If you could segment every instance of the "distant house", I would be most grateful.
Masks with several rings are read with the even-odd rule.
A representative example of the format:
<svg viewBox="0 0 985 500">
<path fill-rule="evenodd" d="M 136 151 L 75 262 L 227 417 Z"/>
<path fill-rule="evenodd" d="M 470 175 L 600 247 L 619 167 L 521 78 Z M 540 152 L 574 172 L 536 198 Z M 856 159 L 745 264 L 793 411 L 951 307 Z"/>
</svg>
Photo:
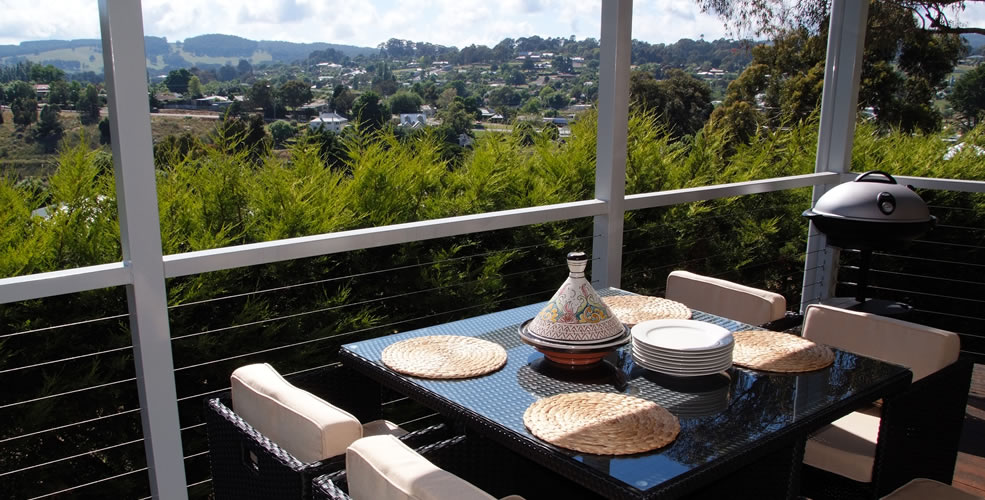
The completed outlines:
<svg viewBox="0 0 985 500">
<path fill-rule="evenodd" d="M 316 130 L 321 129 L 334 132 L 339 132 L 347 125 L 348 121 L 347 119 L 333 112 L 326 113 L 320 113 L 319 116 L 311 120 L 308 125 L 311 130 Z"/>
<path fill-rule="evenodd" d="M 558 126 L 568 126 L 569 122 L 568 118 L 562 117 L 546 117 L 542 119 L 546 123 L 552 123 Z"/>
<path fill-rule="evenodd" d="M 201 98 L 195 99 L 195 106 L 201 108 L 207 108 L 211 107 L 222 108 L 229 106 L 231 102 L 228 98 L 221 96 L 214 95 L 212 96 L 206 96 Z"/>
<path fill-rule="evenodd" d="M 403 127 L 416 128 L 426 127 L 427 123 L 427 119 L 424 113 L 401 113 L 399 116 L 399 126 Z"/>
<path fill-rule="evenodd" d="M 430 117 L 434 115 L 435 113 L 435 109 L 430 105 L 426 104 L 421 106 L 421 113 L 423 113 L 426 117 Z"/>
<path fill-rule="evenodd" d="M 50 92 L 50 86 L 47 84 L 38 84 L 34 85 L 35 92 L 38 99 L 46 99 L 46 98 Z"/>
</svg>

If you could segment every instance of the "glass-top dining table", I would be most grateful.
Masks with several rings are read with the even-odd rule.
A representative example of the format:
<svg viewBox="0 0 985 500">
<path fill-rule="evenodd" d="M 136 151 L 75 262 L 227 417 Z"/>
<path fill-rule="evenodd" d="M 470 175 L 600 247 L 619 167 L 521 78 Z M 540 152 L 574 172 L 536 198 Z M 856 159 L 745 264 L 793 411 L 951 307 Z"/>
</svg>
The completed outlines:
<svg viewBox="0 0 985 500">
<path fill-rule="evenodd" d="M 748 497 L 765 498 L 789 498 L 797 495 L 800 464 L 806 439 L 812 432 L 853 411 L 906 388 L 912 376 L 906 368 L 834 349 L 835 361 L 829 368 L 798 374 L 769 373 L 734 367 L 716 375 L 688 378 L 662 375 L 636 365 L 626 344 L 592 368 L 575 370 L 557 365 L 520 340 L 517 327 L 544 307 L 539 303 L 389 336 L 343 345 L 339 353 L 343 364 L 390 389 L 407 396 L 508 449 L 539 464 L 596 495 L 608 498 Z M 558 394 L 587 391 L 620 393 L 654 401 L 678 417 L 682 431 L 671 444 L 651 452 L 622 456 L 593 455 L 560 448 L 538 439 L 524 426 L 523 413 L 536 400 Z M 509 357 L 504 368 L 485 376 L 458 380 L 423 379 L 394 372 L 381 362 L 382 349 L 399 340 L 428 335 L 468 335 L 503 345 Z M 717 324 L 735 332 L 755 327 L 695 310 L 691 319 Z M 601 296 L 629 294 L 619 289 L 602 289 Z"/>
</svg>

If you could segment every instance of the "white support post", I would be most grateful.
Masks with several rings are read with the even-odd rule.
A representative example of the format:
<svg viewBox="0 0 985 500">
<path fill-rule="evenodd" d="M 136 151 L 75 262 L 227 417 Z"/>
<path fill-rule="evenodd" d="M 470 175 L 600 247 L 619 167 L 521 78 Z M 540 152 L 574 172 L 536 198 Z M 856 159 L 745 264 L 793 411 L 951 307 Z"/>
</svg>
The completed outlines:
<svg viewBox="0 0 985 500">
<path fill-rule="evenodd" d="M 631 49 L 632 0 L 607 0 L 602 2 L 601 25 L 601 48 L 599 74 L 598 130 L 595 198 L 607 202 L 606 213 L 594 217 L 593 262 L 591 268 L 592 284 L 596 287 L 619 287 L 621 281 L 627 150 L 629 91 L 629 73 Z"/>
<path fill-rule="evenodd" d="M 152 497 L 163 499 L 186 499 L 187 495 L 171 346 L 149 113 L 147 78 L 141 4 L 138 0 L 99 0 L 99 7 L 105 74 L 109 103 L 112 146 L 124 265 L 129 268 L 132 278 L 127 290 L 137 383 Z"/>
<path fill-rule="evenodd" d="M 831 8 L 815 173 L 845 173 L 850 171 L 858 95 L 868 9 L 868 1 L 844 0 L 833 0 Z M 831 296 L 836 283 L 838 250 L 827 246 L 825 237 L 811 222 L 808 239 L 802 298 L 800 308 L 802 313 L 807 304 L 821 301 Z M 834 184 L 815 185 L 812 198 L 812 205 Z"/>
</svg>

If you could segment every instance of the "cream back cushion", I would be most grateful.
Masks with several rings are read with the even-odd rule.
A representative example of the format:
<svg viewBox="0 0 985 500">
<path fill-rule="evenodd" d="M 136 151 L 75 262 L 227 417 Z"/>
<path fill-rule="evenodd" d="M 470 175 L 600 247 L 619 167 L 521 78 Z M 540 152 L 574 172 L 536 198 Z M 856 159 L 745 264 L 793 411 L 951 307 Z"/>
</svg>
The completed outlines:
<svg viewBox="0 0 985 500">
<path fill-rule="evenodd" d="M 353 500 L 496 500 L 491 496 L 463 479 L 436 466 L 394 437 L 387 435 L 365 437 L 355 442 L 346 451 L 346 471 L 349 493 Z"/>
<path fill-rule="evenodd" d="M 786 305 L 785 298 L 779 294 L 734 283 L 729 281 L 708 277 L 685 271 L 672 271 L 667 279 L 665 298 L 679 302 L 695 309 L 753 325 L 759 325 L 785 317 Z"/>
<path fill-rule="evenodd" d="M 810 305 L 806 311 L 803 329 L 803 336 L 813 341 L 880 360 L 902 365 L 912 369 L 914 382 L 955 362 L 958 358 L 960 350 L 960 341 L 957 334 L 943 330 L 876 315 L 822 305 Z"/>
<path fill-rule="evenodd" d="M 231 377 L 231 386 L 233 410 L 258 431 L 303 462 L 313 462 L 343 454 L 348 446 L 363 435 L 362 425 L 354 416 L 310 393 L 294 386 L 288 382 L 268 363 L 243 366 L 234 371 Z"/>
</svg>

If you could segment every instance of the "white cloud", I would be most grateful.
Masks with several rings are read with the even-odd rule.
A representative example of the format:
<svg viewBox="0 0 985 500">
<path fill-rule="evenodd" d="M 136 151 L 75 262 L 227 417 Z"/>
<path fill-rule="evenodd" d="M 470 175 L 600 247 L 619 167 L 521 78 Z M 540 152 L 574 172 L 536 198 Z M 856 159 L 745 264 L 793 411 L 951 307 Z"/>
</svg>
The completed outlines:
<svg viewBox="0 0 985 500">
<path fill-rule="evenodd" d="M 333 0 L 268 0 L 264 2 L 244 2 L 240 0 L 200 0 L 192 2 L 176 2 L 172 0 L 143 0 L 145 34 L 168 37 L 169 42 L 207 33 L 231 34 L 257 40 L 281 40 L 299 42 L 325 42 L 374 47 L 392 37 L 462 47 L 474 43 L 492 46 L 504 38 L 538 35 L 544 37 L 599 38 L 601 0 Z M 0 44 L 18 43 L 22 40 L 96 38 L 100 36 L 96 0 L 41 0 L 33 3 L 20 0 L 0 0 Z M 672 43 L 681 38 L 697 39 L 701 34 L 708 41 L 726 36 L 726 29 L 717 17 L 701 13 L 692 0 L 635 1 L 633 23 L 633 37 L 644 41 Z M 985 26 L 985 6 L 972 4 L 958 16 L 966 25 Z"/>
<path fill-rule="evenodd" d="M 715 16 L 701 13 L 691 0 L 674 0 L 661 2 L 659 6 L 649 3 L 634 6 L 633 27 L 633 38 L 652 42 L 671 43 L 683 38 L 698 39 L 703 35 L 705 40 L 713 40 L 726 37 L 726 30 L 721 20 Z"/>
</svg>

